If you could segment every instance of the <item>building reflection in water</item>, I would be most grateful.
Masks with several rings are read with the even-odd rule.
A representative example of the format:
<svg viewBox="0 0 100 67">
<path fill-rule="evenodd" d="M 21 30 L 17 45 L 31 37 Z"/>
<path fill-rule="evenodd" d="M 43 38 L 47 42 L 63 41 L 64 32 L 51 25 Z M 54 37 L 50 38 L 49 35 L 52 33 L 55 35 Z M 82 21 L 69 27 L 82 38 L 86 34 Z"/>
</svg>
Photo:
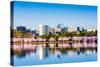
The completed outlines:
<svg viewBox="0 0 100 67">
<path fill-rule="evenodd" d="M 38 47 L 37 48 L 36 52 L 37 50 L 37 54 L 40 60 L 41 60 L 48 57 L 49 55 L 49 49 L 48 51 L 49 47 L 46 47 L 40 46 Z M 47 43 L 46 45 L 48 45 Z M 42 44 L 41 43 L 41 45 L 42 45 Z"/>
<path fill-rule="evenodd" d="M 14 52 L 12 56 L 16 56 L 22 58 L 23 58 L 27 55 L 31 55 L 33 53 L 36 55 L 34 56 L 38 56 L 39 60 L 42 60 L 47 58 L 53 55 L 54 55 L 58 58 L 62 58 L 64 56 L 62 55 L 70 56 L 74 56 L 82 54 L 88 55 L 89 54 L 98 52 L 97 51 L 97 44 L 93 42 L 94 43 L 61 43 L 57 44 L 59 43 L 53 44 L 47 44 L 49 43 L 45 44 L 30 44 L 26 45 L 28 44 L 18 45 L 13 45 L 12 48 L 13 52 Z M 50 46 L 51 45 L 53 46 Z"/>
</svg>

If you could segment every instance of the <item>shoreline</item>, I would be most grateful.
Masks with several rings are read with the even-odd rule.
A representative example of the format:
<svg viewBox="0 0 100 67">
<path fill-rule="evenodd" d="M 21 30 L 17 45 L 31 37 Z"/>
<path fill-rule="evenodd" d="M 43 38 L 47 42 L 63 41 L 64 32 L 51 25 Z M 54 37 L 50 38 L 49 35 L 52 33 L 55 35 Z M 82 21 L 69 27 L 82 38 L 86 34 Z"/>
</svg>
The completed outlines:
<svg viewBox="0 0 100 67">
<path fill-rule="evenodd" d="M 97 43 L 97 37 L 95 36 L 91 36 L 93 37 L 77 37 L 67 38 L 69 37 L 57 38 L 58 39 L 52 38 L 46 39 L 40 38 L 34 39 L 36 38 L 11 38 L 11 44 L 14 44 L 12 43 L 17 44 L 42 44 L 55 43 L 85 43 L 83 42 L 89 43 L 93 43 L 91 42 Z"/>
<path fill-rule="evenodd" d="M 68 43 L 97 43 L 95 42 L 86 42 L 74 41 L 54 41 L 44 42 L 40 41 L 34 42 L 26 41 L 28 42 L 24 42 L 18 41 L 20 42 L 12 42 L 12 44 L 54 44 L 61 43 L 59 44 Z"/>
</svg>

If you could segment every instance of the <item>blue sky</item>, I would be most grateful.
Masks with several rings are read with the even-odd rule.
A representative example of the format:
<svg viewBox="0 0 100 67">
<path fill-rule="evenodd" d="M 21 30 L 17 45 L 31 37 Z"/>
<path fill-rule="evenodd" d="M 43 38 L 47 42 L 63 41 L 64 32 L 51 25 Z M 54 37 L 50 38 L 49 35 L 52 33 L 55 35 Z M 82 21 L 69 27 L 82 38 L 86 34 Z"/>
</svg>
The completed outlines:
<svg viewBox="0 0 100 67">
<path fill-rule="evenodd" d="M 45 24 L 50 26 L 51 27 L 56 27 L 57 25 L 57 24 L 61 23 L 65 25 L 66 26 L 76 27 L 79 26 L 87 28 L 96 28 L 97 26 L 97 7 L 95 6 L 85 6 L 79 5 L 63 4 L 56 4 L 44 3 L 30 2 L 14 1 L 14 17 L 13 15 L 14 19 L 14 27 L 19 26 L 26 26 L 28 28 L 35 29 L 33 28 L 38 28 L 39 24 Z"/>
</svg>

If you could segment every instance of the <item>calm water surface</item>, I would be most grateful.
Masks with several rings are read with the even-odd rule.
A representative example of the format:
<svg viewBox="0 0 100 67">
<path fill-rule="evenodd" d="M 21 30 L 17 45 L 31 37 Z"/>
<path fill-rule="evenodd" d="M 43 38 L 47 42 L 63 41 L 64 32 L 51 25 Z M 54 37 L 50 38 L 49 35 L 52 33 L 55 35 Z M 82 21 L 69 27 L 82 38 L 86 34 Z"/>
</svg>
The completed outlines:
<svg viewBox="0 0 100 67">
<path fill-rule="evenodd" d="M 32 44 L 34 45 L 30 44 L 25 44 L 15 45 L 11 46 L 14 48 L 12 50 L 14 51 L 13 55 L 11 57 L 13 61 L 13 65 L 16 66 L 31 65 L 48 64 L 63 63 L 79 62 L 90 61 L 96 61 L 97 59 L 97 44 L 93 43 L 77 43 L 71 44 L 73 43 L 65 44 L 61 44 L 55 43 L 57 44 Z"/>
</svg>

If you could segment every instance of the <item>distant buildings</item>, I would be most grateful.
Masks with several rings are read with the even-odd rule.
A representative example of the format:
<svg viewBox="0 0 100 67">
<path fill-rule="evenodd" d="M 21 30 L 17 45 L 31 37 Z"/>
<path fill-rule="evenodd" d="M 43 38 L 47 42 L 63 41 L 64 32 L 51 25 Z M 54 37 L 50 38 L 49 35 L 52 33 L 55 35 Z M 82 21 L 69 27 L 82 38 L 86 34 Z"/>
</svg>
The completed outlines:
<svg viewBox="0 0 100 67">
<path fill-rule="evenodd" d="M 19 31 L 23 32 L 24 34 L 25 32 L 24 37 L 31 37 L 36 35 L 37 33 L 37 31 L 35 30 L 28 29 L 24 26 L 17 26 L 16 30 Z"/>
<path fill-rule="evenodd" d="M 60 29 L 64 27 L 64 25 L 63 24 L 59 24 L 58 23 L 57 28 L 61 28 Z"/>
<path fill-rule="evenodd" d="M 70 32 L 87 32 L 87 29 L 86 29 L 82 27 L 75 27 L 77 28 L 72 27 L 68 27 L 67 31 Z"/>
<path fill-rule="evenodd" d="M 18 30 L 20 32 L 20 31 L 24 33 L 27 33 L 27 36 L 33 37 L 32 36 L 42 36 L 42 35 L 48 35 L 48 34 L 58 34 L 59 35 L 63 33 L 66 33 L 66 32 L 77 32 L 77 33 L 80 33 L 80 32 L 90 32 L 90 31 L 93 31 L 94 32 L 96 31 L 96 29 L 86 29 L 82 27 L 79 27 L 79 26 L 75 28 L 75 27 L 68 27 L 68 26 L 65 26 L 62 24 L 58 24 L 57 27 L 53 28 L 47 25 L 40 24 L 37 31 L 37 29 L 34 29 L 34 30 L 28 29 L 25 26 L 19 26 L 15 29 Z M 31 36 L 30 36 L 31 35 Z"/>
<path fill-rule="evenodd" d="M 69 32 L 73 32 L 77 31 L 77 29 L 72 27 L 68 27 L 67 31 Z"/>
<path fill-rule="evenodd" d="M 92 31 L 95 32 L 97 30 L 95 29 L 87 29 L 88 32 Z"/>
<path fill-rule="evenodd" d="M 77 31 L 79 32 L 83 29 L 81 27 L 77 27 Z"/>
<path fill-rule="evenodd" d="M 47 25 L 40 24 L 39 27 L 39 33 L 40 37 L 41 35 L 45 35 L 49 34 L 49 26 Z"/>
<path fill-rule="evenodd" d="M 26 27 L 24 26 L 18 26 L 17 29 L 18 30 L 25 32 L 26 31 Z"/>
<path fill-rule="evenodd" d="M 64 26 L 64 25 L 60 23 L 60 24 L 57 25 L 57 28 L 55 28 L 55 32 L 56 34 L 60 34 L 61 33 Z"/>
<path fill-rule="evenodd" d="M 55 28 L 55 32 L 56 34 L 61 33 L 61 28 Z"/>
<path fill-rule="evenodd" d="M 50 27 L 49 28 L 49 34 L 55 34 L 55 29 Z"/>
<path fill-rule="evenodd" d="M 68 27 L 63 27 L 61 30 L 62 33 L 67 32 L 68 32 Z"/>
<path fill-rule="evenodd" d="M 31 30 L 31 32 L 33 35 L 33 36 L 37 35 L 37 30 Z"/>
</svg>

